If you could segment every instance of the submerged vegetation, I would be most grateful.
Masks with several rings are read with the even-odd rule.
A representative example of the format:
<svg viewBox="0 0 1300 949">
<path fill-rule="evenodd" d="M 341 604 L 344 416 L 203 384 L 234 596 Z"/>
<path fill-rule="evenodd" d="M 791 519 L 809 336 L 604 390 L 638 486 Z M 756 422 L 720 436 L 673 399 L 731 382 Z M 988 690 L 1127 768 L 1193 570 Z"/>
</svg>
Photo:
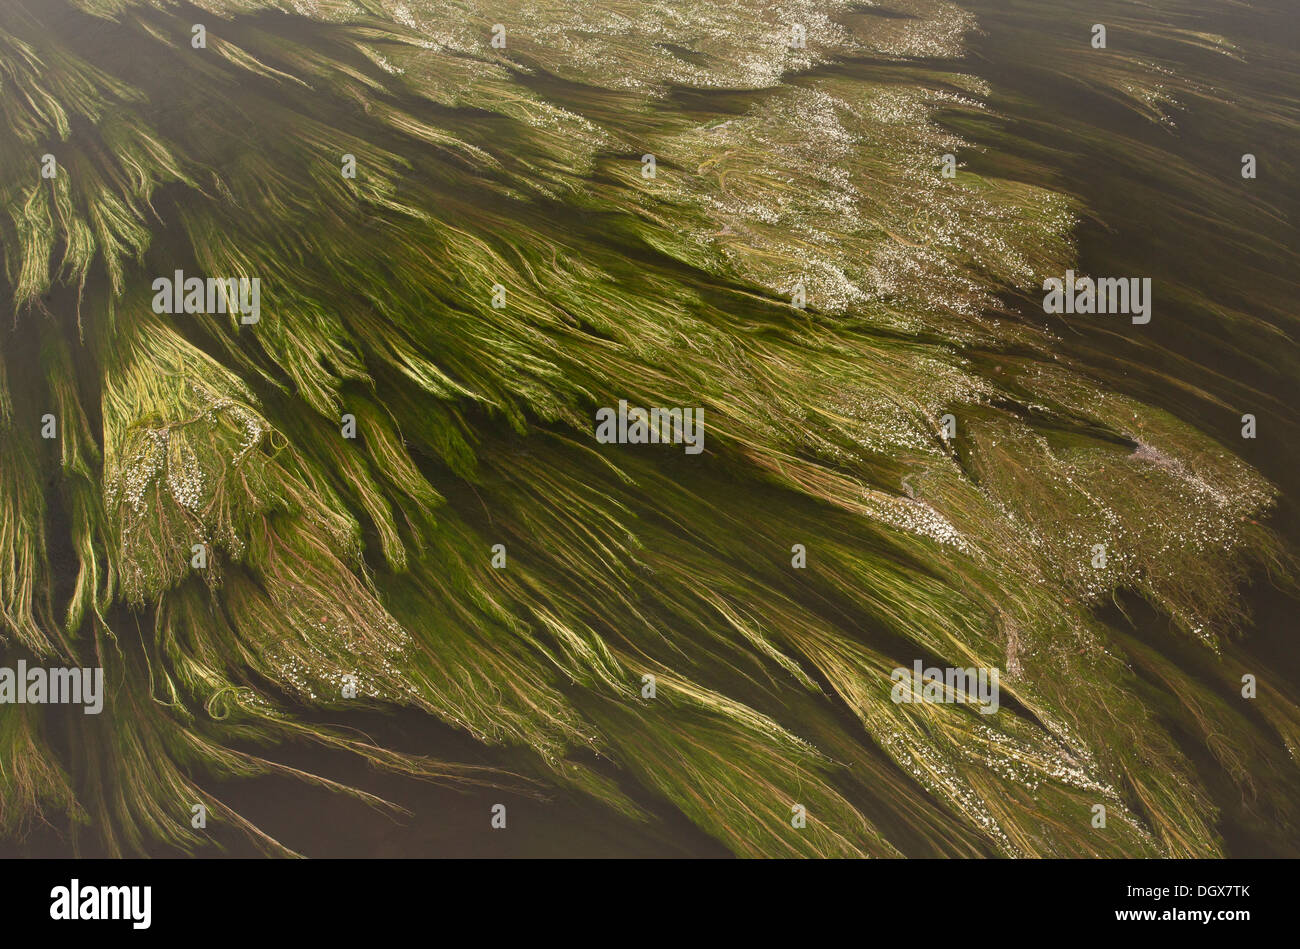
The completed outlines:
<svg viewBox="0 0 1300 949">
<path fill-rule="evenodd" d="M 291 849 L 215 796 L 220 779 L 276 772 L 384 805 L 383 800 L 276 758 L 276 746 L 313 742 L 428 781 L 575 796 L 635 821 L 656 820 L 646 801 L 674 808 L 736 855 L 1215 855 L 1224 851 L 1219 809 L 1236 796 L 1256 827 L 1296 843 L 1300 707 L 1293 684 L 1270 679 L 1250 705 L 1240 697 L 1242 674 L 1267 675 L 1236 640 L 1248 619 L 1238 591 L 1256 573 L 1289 586 L 1294 564 L 1267 517 L 1277 489 L 1212 437 L 1061 354 L 1059 327 L 1008 303 L 1074 264 L 1077 199 L 1010 174 L 942 173 L 941 155 L 974 151 L 953 129 L 987 114 L 991 88 L 960 59 L 976 17 L 947 0 L 770 4 L 750 0 L 473 3 L 424 0 L 202 0 L 2 0 L 0 7 L 0 151 L 4 289 L 15 316 L 0 329 L 0 623 L 4 660 L 104 667 L 104 713 L 0 704 L 0 831 L 15 839 L 39 820 L 84 830 L 111 854 L 208 845 L 189 817 L 195 802 L 272 854 Z M 493 746 L 528 752 L 503 769 L 396 750 L 350 727 L 359 708 L 417 710 Z M 705 451 L 597 443 L 595 411 L 620 404 L 704 408 Z M 891 701 L 891 670 L 917 661 L 1001 669 L 1002 709 Z M 1160 64 L 1107 55 L 1077 69 L 1142 121 L 1162 123 L 1171 97 L 1207 94 Z M 261 281 L 260 316 L 154 313 L 152 280 L 176 272 Z M 1192 649 L 1159 649 L 1103 608 L 1143 598 Z M 1171 46 L 1227 41 L 1164 31 Z"/>
</svg>

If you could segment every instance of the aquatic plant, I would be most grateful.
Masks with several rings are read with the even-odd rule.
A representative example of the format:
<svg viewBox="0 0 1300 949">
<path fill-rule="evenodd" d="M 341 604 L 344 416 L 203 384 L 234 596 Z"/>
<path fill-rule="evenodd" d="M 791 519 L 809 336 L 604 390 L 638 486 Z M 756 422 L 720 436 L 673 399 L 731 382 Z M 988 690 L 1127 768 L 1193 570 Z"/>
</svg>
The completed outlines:
<svg viewBox="0 0 1300 949">
<path fill-rule="evenodd" d="M 1185 747 L 1190 734 L 1259 821 L 1293 841 L 1300 707 L 1284 682 L 1243 707 L 1240 586 L 1258 570 L 1289 584 L 1291 555 L 1266 518 L 1277 489 L 1209 435 L 1061 354 L 1059 333 L 1009 302 L 1072 265 L 1078 200 L 1011 174 L 942 174 L 942 155 L 974 150 L 953 128 L 987 114 L 990 86 L 960 62 L 973 15 L 945 0 L 890 0 L 889 9 L 832 2 L 519 2 L 505 15 L 474 1 L 8 0 L 0 8 L 0 229 L 13 322 L 0 332 L 0 608 L 5 658 L 105 668 L 105 711 L 0 704 L 0 830 L 15 836 L 39 819 L 82 825 L 113 855 L 211 842 L 189 819 L 195 802 L 272 854 L 291 849 L 215 796 L 222 779 L 281 773 L 386 807 L 376 796 L 276 759 L 276 746 L 313 742 L 428 781 L 578 796 L 635 821 L 654 820 L 646 801 L 674 808 L 736 855 L 1210 855 L 1222 852 L 1218 786 Z M 350 719 L 363 709 L 418 711 L 519 756 L 492 768 L 397 750 L 363 736 Z M 597 444 L 592 413 L 617 403 L 704 408 L 706 451 Z M 891 671 L 917 660 L 1002 670 L 998 715 L 959 704 L 893 702 Z M 157 314 L 154 280 L 178 272 L 261 281 L 260 314 Z M 1157 123 L 1165 115 L 1143 64 L 1112 58 L 1089 79 Z M 1103 611 L 1129 594 L 1145 599 L 1194 649 L 1158 650 Z"/>
</svg>

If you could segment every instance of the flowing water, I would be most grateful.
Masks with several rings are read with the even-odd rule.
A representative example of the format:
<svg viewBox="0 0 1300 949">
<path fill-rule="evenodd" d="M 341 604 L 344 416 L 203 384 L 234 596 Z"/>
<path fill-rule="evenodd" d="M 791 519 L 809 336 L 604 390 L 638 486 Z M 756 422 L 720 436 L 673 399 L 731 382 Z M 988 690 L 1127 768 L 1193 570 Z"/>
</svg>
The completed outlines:
<svg viewBox="0 0 1300 949">
<path fill-rule="evenodd" d="M 71 104 L 67 135 L 11 106 L 2 166 L 16 170 L 53 148 L 71 186 L 6 172 L 6 263 L 19 316 L 0 338 L 8 440 L 5 525 L 0 601 L 13 655 L 98 655 L 116 684 L 103 721 L 1 710 L 7 759 L 27 761 L 2 788 L 20 852 L 299 852 L 312 855 L 1088 855 L 1295 854 L 1298 739 L 1289 544 L 1297 535 L 1296 161 L 1299 15 L 1289 4 L 990 2 L 801 3 L 780 14 L 762 4 L 520 3 L 506 16 L 472 4 L 250 4 L 197 6 L 4 2 L 7 57 L 35 47 L 42 66 L 10 83 Z M 184 272 L 261 276 L 266 302 L 255 330 L 225 318 L 156 316 L 149 308 L 151 278 Z M 891 703 L 888 672 L 916 661 L 1003 669 L 1001 712 Z M 707 452 L 698 459 L 673 446 L 598 445 L 590 436 L 593 406 L 703 406 Z M 1066 271 L 1152 279 L 1152 320 L 1043 313 L 1041 283 Z M 219 550 L 220 576 L 199 577 L 173 554 L 197 538 Z M 31 424 L 51 404 L 64 427 L 61 456 L 33 442 Z M 220 815 L 205 834 L 185 829 L 191 800 Z M 360 678 L 364 709 L 336 698 L 342 674 Z M 22 609 L 25 576 L 58 607 Z M 365 432 L 360 449 L 337 437 L 346 410 Z M 21 556 L 39 521 L 49 566 Z M 195 22 L 210 23 L 208 56 L 185 42 Z M 1254 706 L 1237 694 L 1245 672 L 1262 681 Z M 1095 802 L 1112 814 L 1108 835 L 1088 824 Z M 359 157 L 356 181 L 337 175 L 341 153 Z M 504 50 L 486 44 L 496 18 L 507 19 Z M 791 803 L 809 806 L 808 828 L 790 828 Z M 509 831 L 488 825 L 494 803 L 507 804 Z M 65 824 L 79 805 L 90 826 L 71 837 Z M 492 543 L 510 551 L 504 571 L 487 564 Z M 1093 23 L 1108 25 L 1107 49 L 1089 46 Z M 791 544 L 807 546 L 809 567 L 791 569 Z M 945 152 L 961 162 L 955 180 L 939 174 Z M 1258 156 L 1258 178 L 1240 176 L 1245 152 Z M 1258 438 L 1241 438 L 1243 413 L 1257 417 Z M 638 696 L 650 671 L 662 697 Z M 77 623 L 50 621 L 80 601 Z"/>
</svg>

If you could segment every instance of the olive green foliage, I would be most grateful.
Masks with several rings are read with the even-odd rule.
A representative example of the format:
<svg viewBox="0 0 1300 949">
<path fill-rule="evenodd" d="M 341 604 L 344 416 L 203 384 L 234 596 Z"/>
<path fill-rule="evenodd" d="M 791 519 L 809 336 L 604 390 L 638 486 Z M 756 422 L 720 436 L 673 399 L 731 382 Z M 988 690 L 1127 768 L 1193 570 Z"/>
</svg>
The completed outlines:
<svg viewBox="0 0 1300 949">
<path fill-rule="evenodd" d="M 1000 302 L 1072 264 L 1073 199 L 1005 176 L 941 173 L 941 155 L 972 148 L 936 117 L 985 113 L 989 87 L 956 66 L 972 15 L 939 0 L 893 2 L 897 18 L 847 4 L 563 2 L 514 3 L 503 50 L 489 44 L 499 13 L 475 3 L 301 3 L 12 0 L 0 8 L 0 150 L 4 293 L 15 315 L 0 331 L 0 612 L 4 658 L 105 667 L 105 713 L 0 705 L 0 829 L 15 835 L 38 818 L 84 825 L 115 854 L 205 844 L 188 819 L 194 801 L 274 854 L 289 850 L 214 797 L 215 779 L 280 772 L 386 804 L 248 748 L 318 742 L 425 779 L 575 795 L 643 821 L 646 798 L 676 809 L 737 855 L 1212 855 L 1222 851 L 1215 796 L 1180 743 L 1191 732 L 1271 826 L 1292 835 L 1300 709 L 1275 687 L 1260 719 L 1241 707 L 1238 588 L 1252 570 L 1291 571 L 1281 543 L 1263 521 L 1275 489 L 1205 434 L 1058 359 L 1055 332 Z M 519 775 L 390 750 L 345 727 L 357 708 L 421 710 L 491 746 L 526 750 Z M 592 413 L 619 402 L 704 408 L 707 450 L 596 443 Z M 891 670 L 915 661 L 1001 669 L 1002 710 L 891 701 Z M 174 273 L 260 279 L 261 318 L 154 313 L 152 280 Z M 1208 659 L 1194 670 L 1102 620 L 1098 608 L 1123 592 L 1142 596 Z M 57 419 L 57 439 L 39 438 L 44 413 Z M 1104 833 L 1090 826 L 1096 803 L 1110 812 Z M 57 156 L 57 177 L 40 177 L 42 154 Z M 807 45 L 790 47 L 793 20 L 806 26 Z"/>
</svg>

